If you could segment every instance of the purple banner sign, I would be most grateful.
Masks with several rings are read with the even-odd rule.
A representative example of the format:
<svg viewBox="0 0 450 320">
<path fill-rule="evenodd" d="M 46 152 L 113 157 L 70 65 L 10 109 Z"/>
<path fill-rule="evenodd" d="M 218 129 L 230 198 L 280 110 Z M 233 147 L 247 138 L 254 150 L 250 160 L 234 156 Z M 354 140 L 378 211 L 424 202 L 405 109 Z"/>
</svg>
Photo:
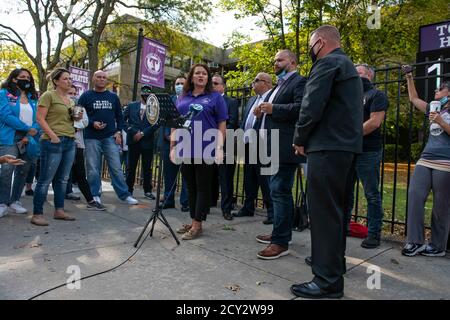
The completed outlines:
<svg viewBox="0 0 450 320">
<path fill-rule="evenodd" d="M 420 52 L 432 51 L 441 49 L 450 48 L 450 21 L 447 21 L 436 24 L 424 26 L 420 28 Z"/>
<path fill-rule="evenodd" d="M 89 90 L 90 71 L 88 70 L 75 67 L 69 67 L 69 70 L 71 74 L 72 82 L 75 87 L 77 87 L 77 97 L 78 99 L 81 95 L 81 94 L 88 90 Z"/>
<path fill-rule="evenodd" d="M 144 38 L 143 41 L 142 55 L 140 69 L 140 76 L 139 81 L 140 83 L 161 88 L 165 88 L 164 77 L 164 71 L 166 51 L 166 47 L 159 43 L 146 38 Z"/>
</svg>

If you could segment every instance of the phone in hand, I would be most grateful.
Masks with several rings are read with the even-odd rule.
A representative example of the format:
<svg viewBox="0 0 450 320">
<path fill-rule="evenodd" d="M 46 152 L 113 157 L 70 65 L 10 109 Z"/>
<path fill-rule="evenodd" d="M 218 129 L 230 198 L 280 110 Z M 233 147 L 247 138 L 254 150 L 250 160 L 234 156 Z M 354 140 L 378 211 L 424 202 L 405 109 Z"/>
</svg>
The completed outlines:
<svg viewBox="0 0 450 320">
<path fill-rule="evenodd" d="M 402 71 L 403 74 L 407 74 L 411 73 L 414 69 L 412 66 L 408 65 L 404 65 L 401 67 Z"/>
</svg>

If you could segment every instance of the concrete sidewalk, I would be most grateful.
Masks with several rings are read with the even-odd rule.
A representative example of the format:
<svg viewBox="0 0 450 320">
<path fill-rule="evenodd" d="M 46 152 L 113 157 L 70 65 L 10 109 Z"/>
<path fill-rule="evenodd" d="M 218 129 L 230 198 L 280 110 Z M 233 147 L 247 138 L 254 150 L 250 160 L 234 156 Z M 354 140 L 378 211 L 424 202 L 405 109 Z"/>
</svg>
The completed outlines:
<svg viewBox="0 0 450 320">
<path fill-rule="evenodd" d="M 219 210 L 214 209 L 204 226 L 204 236 L 192 241 L 182 241 L 178 247 L 167 229 L 161 222 L 157 222 L 154 235 L 146 241 L 139 252 L 128 262 L 114 271 L 81 281 L 81 289 L 70 290 L 64 287 L 43 295 L 39 299 L 255 299 L 295 299 L 288 289 L 292 283 L 312 280 L 311 270 L 304 262 L 304 258 L 310 254 L 310 236 L 308 231 L 294 232 L 290 255 L 271 261 L 259 260 L 255 254 L 265 246 L 255 241 L 255 235 L 270 232 L 272 228 L 261 223 L 264 218 L 262 212 L 254 217 L 236 218 L 231 222 L 224 220 Z M 142 203 L 136 207 L 120 204 L 114 193 L 110 191 L 104 193 L 102 200 L 107 207 L 107 212 L 86 211 L 84 202 L 67 202 L 66 210 L 78 219 L 74 222 L 55 221 L 51 217 L 52 207 L 46 203 L 45 211 L 50 223 L 50 227 L 36 227 L 29 223 L 30 216 L 10 214 L 0 220 L 0 299 L 27 299 L 54 286 L 65 283 L 69 277 L 68 268 L 74 265 L 79 267 L 83 277 L 112 268 L 122 262 L 135 251 L 133 244 L 150 214 L 155 202 L 144 199 L 142 191 L 136 190 L 136 196 Z M 429 258 L 421 256 L 410 258 L 400 256 L 401 243 L 384 242 L 378 250 L 367 250 L 360 247 L 360 239 L 349 238 L 347 250 L 348 271 L 345 277 L 345 299 L 450 299 L 450 256 L 443 258 Z M 172 209 L 163 212 L 174 230 L 190 220 L 188 213 Z M 371 266 L 379 267 L 381 271 L 380 289 L 369 289 L 367 285 Z M 23 196 L 23 203 L 26 208 L 32 209 L 32 198 Z"/>
</svg>

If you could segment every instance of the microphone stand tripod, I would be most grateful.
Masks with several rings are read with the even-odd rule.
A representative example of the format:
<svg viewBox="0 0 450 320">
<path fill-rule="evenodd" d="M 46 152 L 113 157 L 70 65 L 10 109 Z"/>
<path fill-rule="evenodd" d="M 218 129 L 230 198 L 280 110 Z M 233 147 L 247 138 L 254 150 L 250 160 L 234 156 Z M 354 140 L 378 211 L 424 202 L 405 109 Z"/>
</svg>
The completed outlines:
<svg viewBox="0 0 450 320">
<path fill-rule="evenodd" d="M 156 94 L 151 95 L 147 101 L 147 106 L 149 109 L 153 109 L 154 114 L 157 114 L 156 119 L 149 123 L 154 125 L 159 121 L 164 133 L 164 129 L 166 125 L 170 127 L 178 128 L 182 127 L 183 119 L 180 115 L 173 102 L 168 94 Z M 177 244 L 177 245 L 181 245 L 176 235 L 162 212 L 162 206 L 160 205 L 161 183 L 163 167 L 163 148 L 160 148 L 159 152 L 160 160 L 160 164 L 158 170 L 156 204 L 149 219 L 140 234 L 133 247 L 137 247 L 142 237 L 150 224 L 151 222 L 152 224 L 150 232 L 150 236 L 153 236 L 154 227 L 157 220 L 161 221 L 169 230 Z"/>
<path fill-rule="evenodd" d="M 152 214 L 144 227 L 134 245 L 134 247 L 137 247 L 143 235 L 151 222 L 152 224 L 150 231 L 150 236 L 152 237 L 156 221 L 158 220 L 162 222 L 168 229 L 172 235 L 177 244 L 177 245 L 181 245 L 177 237 L 164 215 L 162 211 L 163 210 L 159 200 L 161 192 L 161 182 L 163 167 L 163 157 L 164 155 L 162 145 L 159 151 L 160 163 L 158 167 L 157 189 L 156 198 L 156 207 L 152 210 Z M 165 127 L 162 127 L 162 134 L 164 134 Z"/>
</svg>

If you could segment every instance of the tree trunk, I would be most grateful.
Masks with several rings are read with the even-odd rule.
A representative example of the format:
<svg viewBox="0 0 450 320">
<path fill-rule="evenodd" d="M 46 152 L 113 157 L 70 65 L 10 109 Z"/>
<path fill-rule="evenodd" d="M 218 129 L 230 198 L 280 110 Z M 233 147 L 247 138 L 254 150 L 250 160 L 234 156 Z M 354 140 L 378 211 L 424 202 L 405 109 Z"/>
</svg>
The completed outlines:
<svg viewBox="0 0 450 320">
<path fill-rule="evenodd" d="M 98 53 L 98 43 L 95 45 L 88 45 L 88 54 L 89 68 L 91 77 L 93 76 L 94 72 L 96 72 L 98 69 L 99 62 Z M 91 90 L 92 88 L 92 83 L 91 79 L 89 79 L 90 81 L 89 86 Z"/>
</svg>

